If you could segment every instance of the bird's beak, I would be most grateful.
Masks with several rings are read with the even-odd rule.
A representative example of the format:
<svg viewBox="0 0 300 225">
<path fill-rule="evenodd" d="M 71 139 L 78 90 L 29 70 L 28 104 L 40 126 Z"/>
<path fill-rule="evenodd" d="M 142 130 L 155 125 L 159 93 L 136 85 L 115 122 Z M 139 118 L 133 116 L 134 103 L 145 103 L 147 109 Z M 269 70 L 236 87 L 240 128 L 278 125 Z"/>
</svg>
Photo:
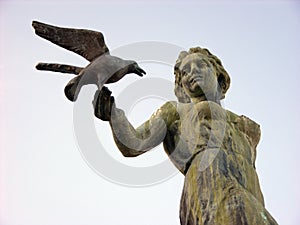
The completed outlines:
<svg viewBox="0 0 300 225">
<path fill-rule="evenodd" d="M 142 77 L 142 76 L 146 74 L 146 72 L 138 66 L 136 66 L 135 71 L 134 73 Z"/>
</svg>

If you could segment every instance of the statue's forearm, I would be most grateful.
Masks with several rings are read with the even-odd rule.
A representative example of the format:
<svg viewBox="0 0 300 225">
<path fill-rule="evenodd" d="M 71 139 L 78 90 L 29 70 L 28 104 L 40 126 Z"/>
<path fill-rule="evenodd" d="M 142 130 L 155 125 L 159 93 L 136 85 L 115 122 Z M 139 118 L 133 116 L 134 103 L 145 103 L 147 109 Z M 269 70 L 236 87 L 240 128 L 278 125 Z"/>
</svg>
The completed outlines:
<svg viewBox="0 0 300 225">
<path fill-rule="evenodd" d="M 134 157 L 139 155 L 148 151 L 162 142 L 165 136 L 166 130 L 166 126 L 163 120 L 152 116 L 151 119 L 146 122 L 136 129 L 132 126 L 126 117 L 123 111 L 115 108 L 112 113 L 110 124 L 113 134 L 115 142 L 122 154 L 127 157 Z"/>
</svg>

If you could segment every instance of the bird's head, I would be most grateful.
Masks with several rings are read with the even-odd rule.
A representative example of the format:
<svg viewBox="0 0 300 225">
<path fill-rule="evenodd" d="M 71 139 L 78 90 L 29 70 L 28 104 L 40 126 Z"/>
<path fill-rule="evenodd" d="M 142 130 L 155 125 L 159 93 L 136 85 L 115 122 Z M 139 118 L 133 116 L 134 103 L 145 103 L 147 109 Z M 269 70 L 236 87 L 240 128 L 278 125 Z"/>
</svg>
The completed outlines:
<svg viewBox="0 0 300 225">
<path fill-rule="evenodd" d="M 146 72 L 141 68 L 139 66 L 137 63 L 138 62 L 132 61 L 130 61 L 130 65 L 129 72 L 134 73 L 142 77 L 142 76 L 146 74 Z"/>
</svg>

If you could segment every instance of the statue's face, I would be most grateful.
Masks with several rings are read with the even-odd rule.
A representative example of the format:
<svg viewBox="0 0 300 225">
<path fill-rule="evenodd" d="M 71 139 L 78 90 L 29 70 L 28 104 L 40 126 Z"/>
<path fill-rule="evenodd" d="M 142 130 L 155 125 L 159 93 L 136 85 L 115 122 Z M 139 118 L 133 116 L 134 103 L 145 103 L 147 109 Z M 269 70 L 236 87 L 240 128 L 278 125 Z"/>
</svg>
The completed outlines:
<svg viewBox="0 0 300 225">
<path fill-rule="evenodd" d="M 201 97 L 205 95 L 208 100 L 209 96 L 213 96 L 217 93 L 218 87 L 217 77 L 213 68 L 210 62 L 204 57 L 198 54 L 192 54 L 185 57 L 182 62 L 179 68 L 182 78 L 181 78 L 184 91 L 188 94 L 190 98 L 194 98 Z"/>
</svg>

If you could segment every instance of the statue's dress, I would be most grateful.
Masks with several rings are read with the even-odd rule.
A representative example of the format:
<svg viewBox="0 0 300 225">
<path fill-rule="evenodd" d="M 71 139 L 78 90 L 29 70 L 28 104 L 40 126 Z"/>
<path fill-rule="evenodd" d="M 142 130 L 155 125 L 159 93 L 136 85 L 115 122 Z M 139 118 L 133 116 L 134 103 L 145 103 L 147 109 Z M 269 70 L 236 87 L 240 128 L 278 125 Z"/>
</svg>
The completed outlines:
<svg viewBox="0 0 300 225">
<path fill-rule="evenodd" d="M 164 142 L 165 150 L 176 167 L 185 175 L 185 179 L 180 208 L 180 220 L 182 225 L 250 225 L 277 224 L 272 217 L 264 207 L 264 202 L 255 168 L 256 147 L 260 138 L 260 126 L 245 116 L 239 116 L 229 111 L 227 111 L 217 104 L 212 102 L 205 101 L 194 104 L 187 104 L 177 105 L 177 118 L 169 127 Z"/>
<path fill-rule="evenodd" d="M 216 103 L 208 101 L 200 101 L 202 102 L 185 104 L 173 102 L 167 102 L 143 124 L 136 129 L 130 124 L 122 110 L 116 108 L 111 124 L 116 144 L 122 153 L 126 156 L 136 156 L 146 152 L 163 141 L 164 148 L 170 159 L 180 172 L 185 175 L 185 179 L 180 208 L 180 220 L 182 225 L 276 225 L 276 222 L 264 207 L 264 202 L 255 167 L 256 147 L 260 138 L 260 129 L 258 124 L 244 116 L 239 116 L 224 109 Z"/>
</svg>

